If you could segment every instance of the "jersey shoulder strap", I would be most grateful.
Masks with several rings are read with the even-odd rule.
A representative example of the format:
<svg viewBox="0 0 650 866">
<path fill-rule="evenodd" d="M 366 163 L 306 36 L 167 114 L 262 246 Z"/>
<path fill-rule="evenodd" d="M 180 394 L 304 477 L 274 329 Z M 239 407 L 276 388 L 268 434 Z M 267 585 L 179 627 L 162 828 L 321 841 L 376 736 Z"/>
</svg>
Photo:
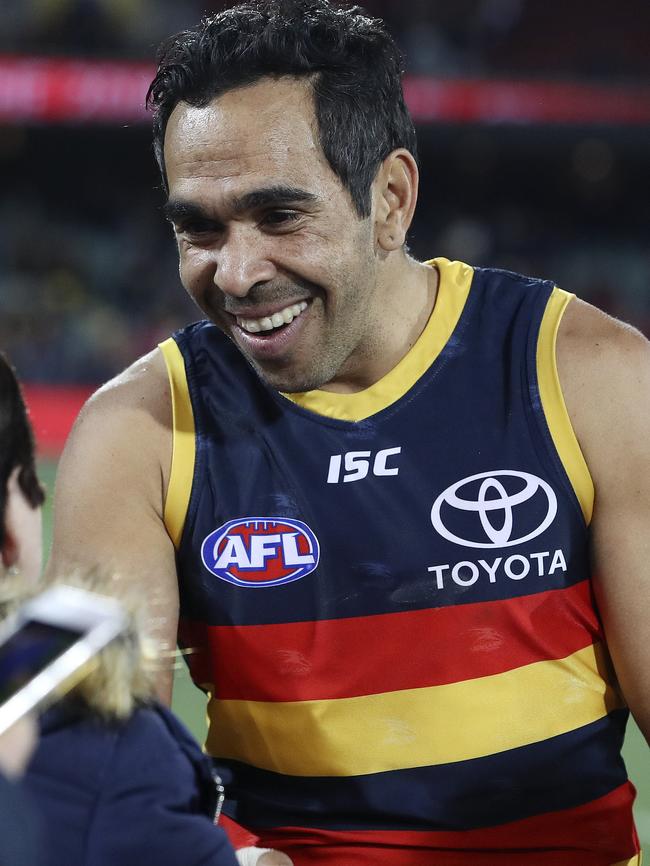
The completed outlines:
<svg viewBox="0 0 650 866">
<path fill-rule="evenodd" d="M 164 522 L 166 528 L 177 550 L 180 544 L 191 493 L 196 453 L 195 425 L 184 358 L 176 341 L 171 337 L 159 345 L 166 364 L 172 400 L 173 424 L 173 437 L 172 460 L 169 483 L 164 506 Z"/>
<path fill-rule="evenodd" d="M 593 511 L 594 493 L 593 481 L 572 425 L 563 395 L 558 373 L 556 355 L 557 336 L 562 318 L 574 295 L 555 286 L 547 303 L 539 331 L 536 356 L 537 376 L 540 398 L 544 414 L 554 446 L 570 481 L 582 510 L 586 524 L 590 523 Z"/>
</svg>

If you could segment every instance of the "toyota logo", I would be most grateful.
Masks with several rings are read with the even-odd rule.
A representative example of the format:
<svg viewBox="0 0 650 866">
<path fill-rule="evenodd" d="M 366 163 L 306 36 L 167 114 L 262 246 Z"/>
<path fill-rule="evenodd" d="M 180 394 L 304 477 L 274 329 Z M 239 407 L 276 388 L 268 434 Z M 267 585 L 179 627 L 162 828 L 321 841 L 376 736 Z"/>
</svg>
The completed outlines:
<svg viewBox="0 0 650 866">
<path fill-rule="evenodd" d="M 504 548 L 524 543 L 542 534 L 552 524 L 557 512 L 557 498 L 549 484 L 535 475 L 515 470 L 501 470 L 481 473 L 466 478 L 448 487 L 435 501 L 431 513 L 432 523 L 436 531 L 443 537 L 462 546 L 476 548 Z"/>
</svg>

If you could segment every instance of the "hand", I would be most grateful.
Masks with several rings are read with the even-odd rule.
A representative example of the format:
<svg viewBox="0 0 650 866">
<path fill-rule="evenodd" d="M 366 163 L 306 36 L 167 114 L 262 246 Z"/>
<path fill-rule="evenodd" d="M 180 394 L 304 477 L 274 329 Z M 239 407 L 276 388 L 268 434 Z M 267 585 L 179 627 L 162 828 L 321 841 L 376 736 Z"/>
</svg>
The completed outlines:
<svg viewBox="0 0 650 866">
<path fill-rule="evenodd" d="M 293 863 L 287 855 L 274 850 L 254 847 L 246 847 L 236 851 L 236 857 L 240 866 L 293 866 Z"/>
<path fill-rule="evenodd" d="M 0 736 L 0 769 L 8 778 L 13 779 L 22 775 L 36 746 L 37 740 L 37 726 L 33 716 L 24 716 Z M 268 861 L 268 866 L 273 866 L 277 861 Z M 277 860 L 278 866 L 283 865 L 285 861 Z M 266 860 L 260 865 L 265 866 Z"/>
</svg>

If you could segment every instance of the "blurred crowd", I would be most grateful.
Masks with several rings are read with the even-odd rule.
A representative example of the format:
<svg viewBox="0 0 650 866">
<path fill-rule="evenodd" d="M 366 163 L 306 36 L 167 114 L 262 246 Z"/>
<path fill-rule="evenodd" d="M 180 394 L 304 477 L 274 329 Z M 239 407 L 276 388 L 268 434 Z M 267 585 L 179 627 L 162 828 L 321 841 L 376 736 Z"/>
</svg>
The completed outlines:
<svg viewBox="0 0 650 866">
<path fill-rule="evenodd" d="M 46 383 L 93 383 L 103 381 L 198 314 L 180 288 L 172 234 L 159 213 L 162 200 L 145 124 L 139 127 L 0 128 L 0 224 L 0 341 L 25 380 Z M 650 253 L 646 239 L 650 210 L 646 194 L 648 128 L 572 130 L 537 127 L 523 130 L 470 126 L 420 129 L 423 178 L 420 209 L 411 239 L 413 253 L 422 258 L 440 255 L 547 277 L 650 333 Z M 546 0 L 368 0 L 362 5 L 385 19 L 406 50 L 409 72 L 432 75 L 578 77 L 632 83 L 650 79 L 650 4 L 645 0 L 628 0 L 624 16 L 603 0 L 571 0 L 563 5 L 561 18 Z M 158 41 L 228 3 L 204 0 L 4 0 L 0 33 L 0 52 L 153 58 Z"/>
<path fill-rule="evenodd" d="M 408 53 L 410 71 L 456 75 L 543 74 L 616 78 L 650 76 L 650 8 L 645 0 L 626 0 L 624 12 L 606 0 L 567 0 L 560 9 L 545 0 L 407 0 L 401 3 L 390 0 L 366 0 L 361 4 L 375 15 L 382 16 Z M 74 0 L 4 0 L 0 33 L 0 51 L 151 58 L 160 39 L 193 24 L 203 15 L 232 4 L 217 0 Z"/>
<path fill-rule="evenodd" d="M 82 207 L 70 210 L 56 201 L 34 194 L 16 198 L 5 196 L 0 206 L 0 222 L 5 226 L 0 243 L 0 292 L 1 298 L 0 343 L 26 381 L 44 383 L 92 383 L 104 381 L 169 335 L 172 330 L 194 317 L 190 304 L 177 284 L 175 251 L 171 235 L 152 204 L 145 207 L 124 191 L 122 204 L 103 200 L 101 217 L 94 217 Z"/>
</svg>

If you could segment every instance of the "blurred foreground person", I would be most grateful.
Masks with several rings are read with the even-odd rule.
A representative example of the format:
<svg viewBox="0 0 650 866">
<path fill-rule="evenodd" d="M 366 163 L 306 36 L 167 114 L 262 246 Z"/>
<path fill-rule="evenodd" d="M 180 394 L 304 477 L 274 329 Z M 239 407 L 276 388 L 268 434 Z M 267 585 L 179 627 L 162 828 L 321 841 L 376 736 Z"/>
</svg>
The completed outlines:
<svg viewBox="0 0 650 866">
<path fill-rule="evenodd" d="M 48 710 L 41 719 L 41 738 L 21 785 L 14 782 L 23 772 L 37 741 L 34 719 L 24 718 L 0 737 L 0 866 L 138 866 L 150 862 L 165 866 L 237 866 L 224 832 L 212 823 L 219 797 L 210 761 L 176 718 L 152 699 L 152 669 L 145 666 L 144 645 L 134 601 L 131 631 L 103 651 L 98 666 L 72 694 Z M 0 595 L 3 604 L 35 595 L 41 564 L 41 506 L 45 496 L 36 476 L 32 433 L 15 375 L 4 357 L 0 354 L 0 549 L 2 556 Z M 66 581 L 106 595 L 125 597 L 116 578 L 66 577 Z"/>
<path fill-rule="evenodd" d="M 4 356 L 0 352 L 0 599 L 6 596 L 17 581 L 35 584 L 40 574 L 42 550 L 41 509 L 45 496 L 36 474 L 33 435 L 15 374 Z M 23 773 L 36 744 L 36 726 L 32 717 L 25 717 L 0 736 L 0 865 L 5 866 L 42 866 L 41 823 L 33 804 L 17 781 Z"/>
<path fill-rule="evenodd" d="M 44 501 L 44 492 L 36 474 L 33 435 L 26 409 L 15 374 L 4 355 L 0 354 L 0 544 L 3 588 L 7 586 L 7 580 L 34 585 L 40 576 L 42 560 L 42 518 L 41 507 Z M 0 600 L 7 592 L 1 591 Z"/>
<path fill-rule="evenodd" d="M 178 242 L 181 281 L 207 319 L 182 330 L 99 392 L 81 415 L 59 471 L 54 566 L 104 562 L 143 579 L 157 599 L 164 639 L 174 643 L 180 589 L 181 641 L 202 651 L 190 657 L 194 680 L 210 693 L 208 749 L 227 782 L 226 815 L 297 863 L 413 866 L 603 866 L 640 862 L 632 814 L 634 793 L 620 755 L 629 705 L 647 738 L 650 734 L 650 352 L 644 337 L 546 281 L 438 258 L 416 262 L 405 245 L 419 190 L 415 132 L 402 96 L 400 54 L 380 21 L 322 0 L 262 0 L 220 12 L 164 45 L 149 100 L 154 112 L 154 144 L 168 196 L 165 210 Z"/>
<path fill-rule="evenodd" d="M 210 761 L 187 730 L 171 712 L 153 699 L 153 665 L 156 659 L 144 636 L 144 612 L 136 593 L 117 577 L 99 574 L 65 576 L 62 582 L 120 600 L 131 615 L 129 630 L 100 652 L 97 665 L 68 696 L 47 710 L 41 718 L 41 739 L 25 776 L 25 786 L 45 818 L 49 844 L 44 866 L 141 866 L 147 862 L 161 866 L 237 866 L 234 853 L 223 830 L 212 823 L 221 804 L 221 791 Z"/>
</svg>

